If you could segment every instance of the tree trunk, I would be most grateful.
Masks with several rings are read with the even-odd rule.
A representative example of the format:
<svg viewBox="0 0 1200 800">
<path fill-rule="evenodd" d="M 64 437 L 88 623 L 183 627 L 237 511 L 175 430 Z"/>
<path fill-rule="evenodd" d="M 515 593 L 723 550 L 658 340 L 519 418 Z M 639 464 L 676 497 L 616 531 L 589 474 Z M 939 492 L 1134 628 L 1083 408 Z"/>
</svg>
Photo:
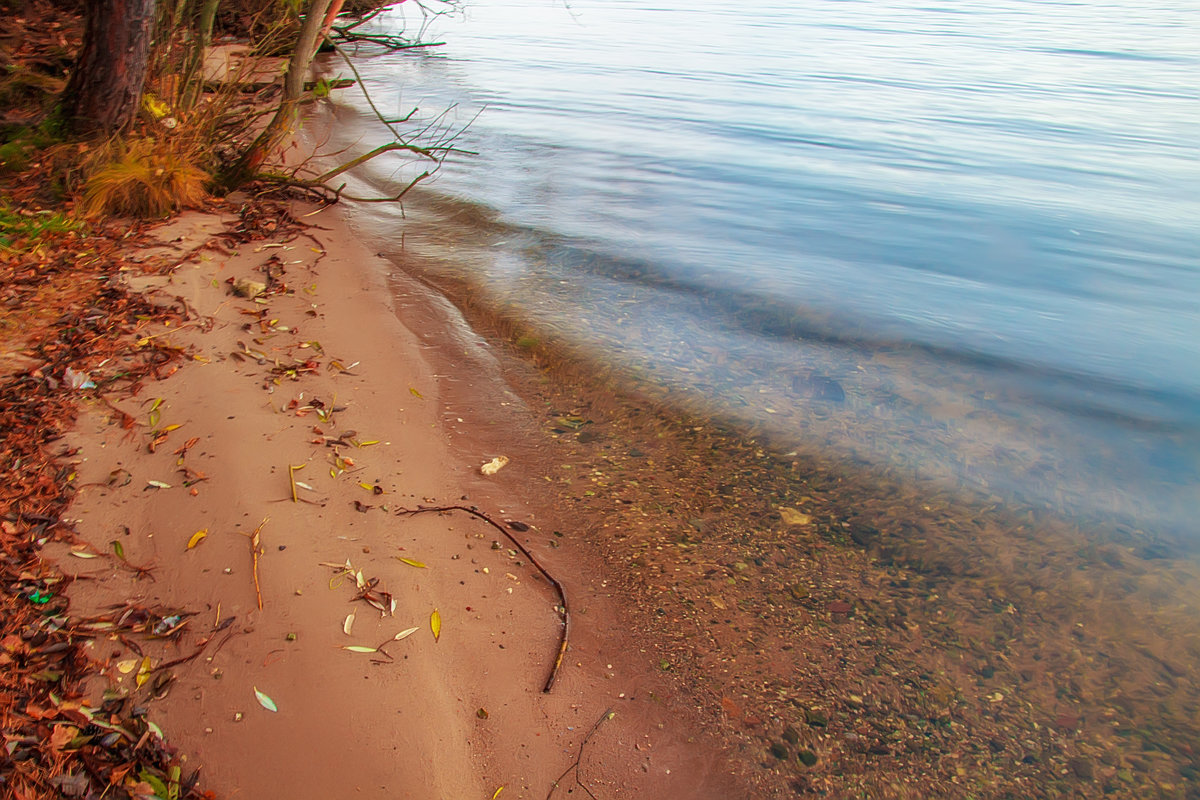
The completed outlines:
<svg viewBox="0 0 1200 800">
<path fill-rule="evenodd" d="M 304 90 L 308 69 L 320 43 L 325 14 L 329 8 L 332 0 L 308 0 L 298 39 L 290 59 L 288 69 L 284 79 L 282 96 L 276 114 L 230 171 L 221 177 L 221 184 L 228 189 L 235 189 L 252 179 L 265 162 L 284 141 L 295 132 L 299 119 L 300 103 Z"/>
<path fill-rule="evenodd" d="M 88 0 L 85 4 L 85 30 L 82 48 L 63 96 L 61 107 L 63 116 L 70 128 L 81 133 L 112 132 L 126 126 L 137 113 L 146 76 L 155 16 L 155 0 Z"/>
</svg>

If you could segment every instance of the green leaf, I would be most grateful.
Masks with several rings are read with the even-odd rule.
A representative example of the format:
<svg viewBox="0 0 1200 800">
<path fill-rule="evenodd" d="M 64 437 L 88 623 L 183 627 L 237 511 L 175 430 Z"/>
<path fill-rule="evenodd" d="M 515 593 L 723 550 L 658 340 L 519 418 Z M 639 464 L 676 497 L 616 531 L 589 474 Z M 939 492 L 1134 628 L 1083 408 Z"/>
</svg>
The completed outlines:
<svg viewBox="0 0 1200 800">
<path fill-rule="evenodd" d="M 278 709 L 274 701 L 267 695 L 254 687 L 253 691 L 257 700 L 262 707 L 272 712 L 277 712 Z"/>
<path fill-rule="evenodd" d="M 167 800 L 169 793 L 166 784 L 159 778 L 144 768 L 139 774 L 140 779 L 151 786 L 158 797 Z"/>
</svg>

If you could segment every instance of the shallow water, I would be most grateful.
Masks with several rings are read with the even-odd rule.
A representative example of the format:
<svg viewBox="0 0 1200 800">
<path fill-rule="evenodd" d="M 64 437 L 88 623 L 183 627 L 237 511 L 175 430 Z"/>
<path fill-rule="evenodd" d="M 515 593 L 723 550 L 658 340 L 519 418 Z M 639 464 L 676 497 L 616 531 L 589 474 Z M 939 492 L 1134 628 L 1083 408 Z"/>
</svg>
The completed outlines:
<svg viewBox="0 0 1200 800">
<path fill-rule="evenodd" d="M 873 2 L 814 0 L 727 7 L 635 0 L 562 4 L 473 0 L 462 18 L 437 20 L 432 30 L 448 44 L 433 53 L 361 56 L 357 64 L 383 113 L 415 115 L 478 156 L 455 158 L 406 202 L 406 221 L 393 206 L 365 206 L 356 211 L 384 243 L 444 279 L 464 280 L 497 312 L 527 323 L 533 337 L 571 347 L 620 372 L 659 400 L 737 420 L 790 448 L 825 451 L 979 490 L 1013 505 L 1030 504 L 1197 541 L 1191 517 L 1200 502 L 1200 161 L 1196 158 L 1200 19 L 1191 3 Z M 340 123 L 326 149 L 365 147 L 380 140 L 360 95 L 340 94 Z M 355 178 L 359 192 L 405 184 L 419 166 L 398 158 L 376 160 Z"/>
</svg>

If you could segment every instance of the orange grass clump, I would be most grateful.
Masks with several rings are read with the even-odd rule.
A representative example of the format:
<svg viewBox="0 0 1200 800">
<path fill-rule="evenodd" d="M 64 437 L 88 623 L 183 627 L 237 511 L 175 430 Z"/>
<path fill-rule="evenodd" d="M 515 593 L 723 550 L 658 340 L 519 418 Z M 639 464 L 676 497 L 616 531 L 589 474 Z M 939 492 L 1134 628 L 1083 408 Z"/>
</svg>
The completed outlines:
<svg viewBox="0 0 1200 800">
<path fill-rule="evenodd" d="M 168 141 L 144 138 L 126 142 L 117 141 L 97 154 L 84 184 L 80 210 L 84 217 L 132 216 L 143 218 L 162 218 L 187 206 L 199 206 L 208 196 L 206 189 L 212 177 L 196 164 L 197 159 L 183 149 Z"/>
</svg>

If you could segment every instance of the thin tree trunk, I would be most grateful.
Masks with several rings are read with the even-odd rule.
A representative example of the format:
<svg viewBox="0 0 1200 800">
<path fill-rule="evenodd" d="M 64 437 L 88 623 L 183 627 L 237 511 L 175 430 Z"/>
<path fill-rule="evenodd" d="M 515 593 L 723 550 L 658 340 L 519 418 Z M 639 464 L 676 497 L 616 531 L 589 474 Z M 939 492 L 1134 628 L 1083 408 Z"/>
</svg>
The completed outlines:
<svg viewBox="0 0 1200 800">
<path fill-rule="evenodd" d="M 155 0 L 88 0 L 85 5 L 85 31 L 82 49 L 62 98 L 61 111 L 69 127 L 79 133 L 112 132 L 126 126 L 137 113 L 146 76 L 155 16 Z"/>
<path fill-rule="evenodd" d="M 226 188 L 234 189 L 253 178 L 266 160 L 296 129 L 299 118 L 300 102 L 304 91 L 307 72 L 320 40 L 326 12 L 332 0 L 309 0 L 305 15 L 284 81 L 283 91 L 278 110 L 268 125 L 256 139 L 222 181 Z"/>
</svg>

